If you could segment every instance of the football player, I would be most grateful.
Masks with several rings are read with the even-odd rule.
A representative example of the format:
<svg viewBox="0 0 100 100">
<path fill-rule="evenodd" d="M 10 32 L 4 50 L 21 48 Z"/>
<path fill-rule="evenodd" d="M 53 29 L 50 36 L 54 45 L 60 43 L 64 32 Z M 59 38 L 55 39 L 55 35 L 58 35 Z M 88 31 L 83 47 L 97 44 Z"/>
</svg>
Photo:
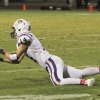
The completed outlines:
<svg viewBox="0 0 100 100">
<path fill-rule="evenodd" d="M 0 53 L 4 55 L 7 58 L 0 58 L 0 61 L 6 62 L 14 64 L 19 64 L 25 55 L 31 59 L 48 71 L 48 74 L 49 72 L 51 82 L 55 85 L 61 85 L 74 84 L 78 84 L 90 86 L 93 86 L 95 79 L 93 78 L 85 80 L 86 79 L 82 79 L 84 75 L 85 76 L 91 75 L 93 74 L 100 73 L 100 68 L 90 67 L 91 68 L 86 68 L 81 70 L 79 69 L 75 69 L 74 67 L 66 66 L 65 65 L 63 61 L 60 57 L 50 54 L 49 52 L 45 50 L 40 42 L 35 36 L 36 35 L 32 34 L 31 29 L 30 22 L 29 22 L 24 19 L 20 19 L 16 20 L 12 28 L 13 28 L 13 32 L 11 33 L 11 37 L 17 39 L 17 43 L 16 45 L 17 47 L 16 52 L 17 53 L 13 54 L 9 52 L 5 49 L 0 48 Z"/>
</svg>

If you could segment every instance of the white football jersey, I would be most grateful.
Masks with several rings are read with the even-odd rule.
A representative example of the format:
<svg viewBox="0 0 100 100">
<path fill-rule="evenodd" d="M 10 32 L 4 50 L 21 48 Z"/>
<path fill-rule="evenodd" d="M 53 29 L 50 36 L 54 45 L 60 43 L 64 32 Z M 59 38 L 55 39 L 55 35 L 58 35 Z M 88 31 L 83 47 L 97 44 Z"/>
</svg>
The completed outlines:
<svg viewBox="0 0 100 100">
<path fill-rule="evenodd" d="M 27 45 L 28 47 L 26 54 L 27 56 L 34 60 L 42 66 L 42 67 L 46 68 L 45 63 L 51 56 L 50 56 L 49 52 L 44 49 L 40 42 L 32 33 L 27 33 L 29 34 L 26 33 L 24 34 L 22 34 L 18 39 L 17 43 L 17 47 L 18 49 L 18 45 L 23 44 Z"/>
</svg>

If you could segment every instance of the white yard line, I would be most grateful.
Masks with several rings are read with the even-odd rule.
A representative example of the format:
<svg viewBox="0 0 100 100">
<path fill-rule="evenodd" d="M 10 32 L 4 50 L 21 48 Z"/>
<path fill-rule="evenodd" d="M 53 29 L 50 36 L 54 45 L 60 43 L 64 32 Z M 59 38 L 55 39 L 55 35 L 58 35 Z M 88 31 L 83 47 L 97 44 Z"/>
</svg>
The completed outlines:
<svg viewBox="0 0 100 100">
<path fill-rule="evenodd" d="M 91 98 L 91 95 L 89 94 L 59 94 L 57 95 L 27 95 L 13 96 L 8 96 L 10 95 L 6 96 L 0 96 L 0 100 L 53 100 L 62 99 L 60 100 L 67 99 L 76 98 L 89 97 Z"/>
<path fill-rule="evenodd" d="M 67 36 L 63 36 L 65 35 L 61 36 L 51 37 L 41 37 L 37 39 L 42 40 L 47 40 L 45 39 L 53 40 L 57 40 L 61 38 L 64 38 L 69 41 L 78 41 L 76 40 L 70 40 L 66 39 L 69 37 Z M 90 35 L 92 34 L 88 35 L 87 34 L 85 35 L 78 35 L 79 38 L 80 36 L 83 37 L 100 37 L 100 35 Z M 76 36 L 77 36 L 77 35 L 76 34 Z"/>
<path fill-rule="evenodd" d="M 7 73 L 20 72 L 27 72 L 34 71 L 45 70 L 43 69 L 20 69 L 16 70 L 12 70 L 0 71 L 0 73 Z"/>
<path fill-rule="evenodd" d="M 88 47 L 79 47 L 69 48 L 65 48 L 64 49 L 68 50 L 71 49 L 69 50 L 73 49 L 71 50 L 78 49 L 91 49 L 95 48 L 93 49 L 100 48 L 99 46 L 97 47 L 93 46 L 95 47 L 91 46 L 93 47 L 86 46 Z M 62 49 L 63 49 L 63 48 L 62 48 Z"/>
<path fill-rule="evenodd" d="M 40 37 L 37 39 L 42 40 L 46 40 L 47 39 L 52 40 L 56 40 L 61 38 L 65 38 L 69 41 L 78 41 L 76 40 L 68 40 L 67 37 L 69 36 L 63 36 L 65 35 L 61 36 L 51 37 Z M 80 34 L 82 35 L 78 35 L 79 38 L 79 36 L 83 37 L 81 36 L 85 37 L 83 36 L 88 37 L 99 37 L 100 35 L 98 34 L 99 35 L 94 34 L 94 35 L 89 34 L 91 35 L 88 34 L 84 35 Z M 13 39 L 9 39 L 11 38 L 8 39 L 4 40 L 6 39 L 1 39 L 0 41 L 13 41 Z M 88 29 L 86 28 L 84 28 L 84 29 Z M 82 28 L 82 29 L 83 29 L 83 28 Z"/>
<path fill-rule="evenodd" d="M 78 50 L 83 49 L 97 49 L 98 48 L 99 50 L 100 46 L 97 47 L 93 46 L 95 47 L 91 46 L 93 47 L 86 46 L 88 47 L 71 47 L 73 48 L 70 47 L 66 48 L 68 47 L 64 48 L 59 48 L 59 50 L 71 50 L 80 49 Z M 56 51 L 58 49 L 52 48 L 47 50 L 53 51 Z"/>
<path fill-rule="evenodd" d="M 86 16 L 91 15 L 89 16 L 96 15 L 100 15 L 100 13 L 88 13 L 90 12 L 84 13 L 86 12 L 80 13 L 76 13 L 72 12 L 74 13 L 68 13 L 71 15 L 78 15 L 76 16 L 81 15 Z"/>
<path fill-rule="evenodd" d="M 42 71 L 46 69 L 39 67 L 41 68 L 28 69 L 20 69 L 8 70 L 0 71 L 0 73 L 8 73 L 21 72 L 30 72 L 34 71 L 32 72 L 37 71 Z M 84 68 L 92 66 L 90 65 L 86 65 L 88 66 L 78 66 L 78 68 L 81 67 L 79 68 Z M 92 65 L 94 67 L 99 66 L 97 65 Z M 68 66 L 70 65 L 65 65 Z M 74 68 L 76 68 L 75 66 Z"/>
</svg>

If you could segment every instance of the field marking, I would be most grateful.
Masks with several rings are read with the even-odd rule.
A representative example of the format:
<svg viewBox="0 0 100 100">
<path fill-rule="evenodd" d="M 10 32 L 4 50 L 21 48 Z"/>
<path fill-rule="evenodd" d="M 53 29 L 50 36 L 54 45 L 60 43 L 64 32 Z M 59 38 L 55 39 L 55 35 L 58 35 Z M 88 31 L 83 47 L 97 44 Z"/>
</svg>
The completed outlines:
<svg viewBox="0 0 100 100">
<path fill-rule="evenodd" d="M 96 12 L 93 13 L 87 12 L 82 11 L 84 12 L 79 13 L 81 12 L 76 13 L 76 12 L 67 13 L 66 15 L 70 16 L 71 15 L 80 16 L 78 15 L 87 16 L 91 16 L 100 15 L 100 13 Z"/>
<path fill-rule="evenodd" d="M 0 99 L 5 100 L 53 100 L 62 99 L 60 100 L 65 99 L 71 99 L 76 98 L 89 97 L 91 98 L 92 96 L 89 94 L 59 94 L 57 95 L 27 95 L 13 96 L 9 96 L 11 95 L 5 96 L 0 96 Z"/>
<path fill-rule="evenodd" d="M 52 38 L 48 37 L 38 37 L 39 40 L 46 40 L 47 39 L 52 40 L 56 40 L 61 38 L 65 38 L 65 39 L 69 36 L 58 36 L 54 37 L 50 37 Z M 90 37 L 99 37 L 100 35 L 99 34 L 97 35 L 93 34 L 95 35 L 91 35 L 85 34 L 87 35 L 75 35 L 79 37 L 79 36 L 83 37 L 81 36 Z M 5 39 L 0 40 L 1 41 L 10 41 L 8 40 L 12 41 L 11 40 L 13 41 L 13 39 L 9 39 L 11 38 L 5 40 Z M 76 40 L 70 40 L 66 39 L 69 41 L 78 41 Z M 60 35 L 61 35 L 61 34 L 60 33 Z"/>
<path fill-rule="evenodd" d="M 44 70 L 46 69 L 41 69 L 43 68 L 39 69 L 24 69 L 12 70 L 0 71 L 0 73 L 6 73 L 4 72 L 8 73 L 19 72 L 26 72 L 35 71 Z"/>
<path fill-rule="evenodd" d="M 31 71 L 45 71 L 45 69 L 40 67 L 40 68 L 37 69 L 36 67 L 35 69 L 16 69 L 16 70 L 5 70 L 5 71 L 0 71 L 0 73 L 14 73 L 14 72 L 31 72 Z M 74 67 L 74 68 L 76 68 L 76 69 L 87 68 L 87 67 L 93 66 L 95 67 L 100 65 L 87 65 L 87 66 L 78 66 L 78 68 Z M 69 66 L 69 65 L 66 65 L 66 66 Z M 72 67 L 73 67 L 73 66 Z M 80 67 L 80 68 L 79 68 Z"/>
<path fill-rule="evenodd" d="M 76 50 L 81 49 L 97 49 L 98 48 L 99 50 L 100 47 L 98 47 L 100 46 L 96 47 L 91 46 L 93 47 L 86 46 L 88 47 L 76 47 L 72 48 L 70 47 L 66 48 L 68 47 L 64 48 L 59 48 L 59 50 L 73 50 L 78 49 Z M 48 50 L 53 51 L 57 51 L 57 49 L 53 48 L 49 49 L 46 50 L 50 51 Z"/>
</svg>

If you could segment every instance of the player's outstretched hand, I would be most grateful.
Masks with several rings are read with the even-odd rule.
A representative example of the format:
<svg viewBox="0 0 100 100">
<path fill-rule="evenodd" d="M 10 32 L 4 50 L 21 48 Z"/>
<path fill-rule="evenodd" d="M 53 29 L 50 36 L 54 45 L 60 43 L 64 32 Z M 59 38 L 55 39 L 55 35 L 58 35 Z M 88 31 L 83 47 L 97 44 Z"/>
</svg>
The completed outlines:
<svg viewBox="0 0 100 100">
<path fill-rule="evenodd" d="M 5 49 L 0 48 L 0 53 L 4 55 L 5 53 Z"/>
</svg>

